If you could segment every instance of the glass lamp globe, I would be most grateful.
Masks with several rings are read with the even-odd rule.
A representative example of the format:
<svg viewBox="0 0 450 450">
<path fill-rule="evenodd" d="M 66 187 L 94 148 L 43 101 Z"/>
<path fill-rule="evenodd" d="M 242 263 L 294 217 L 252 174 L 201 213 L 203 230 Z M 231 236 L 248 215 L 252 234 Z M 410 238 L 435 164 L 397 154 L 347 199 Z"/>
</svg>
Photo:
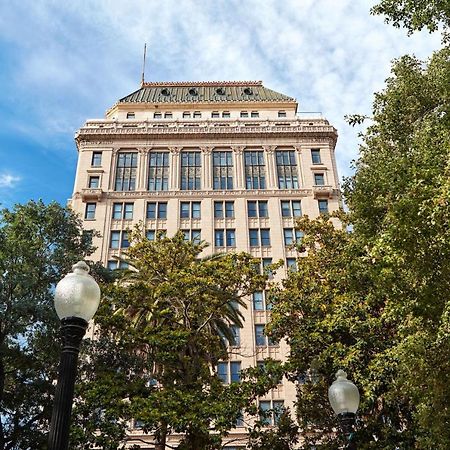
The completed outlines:
<svg viewBox="0 0 450 450">
<path fill-rule="evenodd" d="M 76 317 L 84 319 L 87 323 L 93 317 L 98 308 L 100 300 L 100 289 L 97 283 L 89 273 L 89 267 L 84 261 L 80 261 L 72 266 L 73 272 L 67 274 L 56 286 L 54 298 L 55 308 L 59 318 L 62 319 L 70 317 Z"/>
<path fill-rule="evenodd" d="M 355 414 L 358 408 L 360 400 L 360 397 L 358 389 L 355 384 L 347 379 L 347 374 L 343 370 L 339 370 L 336 374 L 336 379 L 329 388 L 328 395 L 332 408 L 337 415 L 350 413 Z"/>
</svg>

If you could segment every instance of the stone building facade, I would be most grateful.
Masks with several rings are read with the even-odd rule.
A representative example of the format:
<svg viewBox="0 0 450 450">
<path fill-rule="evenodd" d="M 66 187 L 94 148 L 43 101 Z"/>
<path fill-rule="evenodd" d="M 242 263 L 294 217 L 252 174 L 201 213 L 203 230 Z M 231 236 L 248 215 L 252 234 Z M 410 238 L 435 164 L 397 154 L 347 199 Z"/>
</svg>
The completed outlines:
<svg viewBox="0 0 450 450">
<path fill-rule="evenodd" d="M 282 259 L 286 266 L 277 273 L 278 278 L 295 269 L 296 254 L 290 245 L 301 237 L 294 229 L 294 220 L 303 213 L 316 218 L 320 213 L 331 212 L 340 206 L 339 184 L 334 151 L 338 132 L 322 117 L 302 117 L 295 99 L 267 88 L 259 82 L 146 82 L 136 91 L 120 100 L 108 111 L 104 119 L 88 120 L 76 134 L 78 161 L 73 198 L 70 203 L 73 209 L 83 217 L 85 229 L 96 229 L 102 237 L 93 239 L 98 248 L 92 258 L 113 269 L 118 266 L 114 256 L 120 256 L 128 245 L 128 230 L 141 220 L 145 225 L 148 238 L 153 240 L 158 230 L 163 230 L 170 236 L 181 229 L 187 239 L 204 240 L 211 245 L 203 252 L 247 251 L 264 265 Z M 228 383 L 239 376 L 239 370 L 256 364 L 265 358 L 283 359 L 288 351 L 286 343 L 271 343 L 264 334 L 264 326 L 270 318 L 270 308 L 262 291 L 248 299 L 244 328 L 237 331 L 240 344 L 228 361 L 218 366 L 219 375 Z M 295 398 L 295 386 L 286 381 L 259 401 L 262 408 L 291 406 Z M 240 448 L 238 438 L 245 438 L 244 428 L 237 426 L 230 438 L 234 442 L 229 449 Z M 131 432 L 130 441 L 146 439 L 138 427 Z"/>
</svg>

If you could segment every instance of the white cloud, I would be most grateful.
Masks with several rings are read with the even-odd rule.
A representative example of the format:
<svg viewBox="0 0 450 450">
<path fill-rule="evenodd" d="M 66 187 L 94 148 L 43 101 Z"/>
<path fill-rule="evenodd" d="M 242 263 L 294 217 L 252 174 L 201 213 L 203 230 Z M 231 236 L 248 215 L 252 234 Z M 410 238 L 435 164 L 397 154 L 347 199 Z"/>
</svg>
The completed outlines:
<svg viewBox="0 0 450 450">
<path fill-rule="evenodd" d="M 21 181 L 21 177 L 12 174 L 7 172 L 4 172 L 0 173 L 0 188 L 13 188 Z"/>
</svg>

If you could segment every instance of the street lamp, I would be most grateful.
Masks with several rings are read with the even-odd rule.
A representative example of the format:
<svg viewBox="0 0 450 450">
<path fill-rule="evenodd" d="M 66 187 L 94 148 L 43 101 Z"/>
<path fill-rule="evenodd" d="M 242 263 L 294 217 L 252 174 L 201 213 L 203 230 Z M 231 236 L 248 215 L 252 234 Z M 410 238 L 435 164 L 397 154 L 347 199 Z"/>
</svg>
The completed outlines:
<svg viewBox="0 0 450 450">
<path fill-rule="evenodd" d="M 338 370 L 336 374 L 336 379 L 329 388 L 328 394 L 329 400 L 333 410 L 339 417 L 343 431 L 348 440 L 348 449 L 355 449 L 356 447 L 352 441 L 353 435 L 353 427 L 357 410 L 359 405 L 360 399 L 359 391 L 355 384 L 347 379 L 347 374 L 342 370 Z"/>
<path fill-rule="evenodd" d="M 85 334 L 89 321 L 94 315 L 98 307 L 100 299 L 100 289 L 97 283 L 89 274 L 89 267 L 83 260 L 72 266 L 73 271 L 65 276 L 56 286 L 54 298 L 56 312 L 61 321 L 61 332 L 63 344 L 60 360 L 58 379 L 54 401 L 49 437 L 48 450 L 67 450 L 68 446 L 70 422 L 79 349 L 82 339 Z"/>
</svg>

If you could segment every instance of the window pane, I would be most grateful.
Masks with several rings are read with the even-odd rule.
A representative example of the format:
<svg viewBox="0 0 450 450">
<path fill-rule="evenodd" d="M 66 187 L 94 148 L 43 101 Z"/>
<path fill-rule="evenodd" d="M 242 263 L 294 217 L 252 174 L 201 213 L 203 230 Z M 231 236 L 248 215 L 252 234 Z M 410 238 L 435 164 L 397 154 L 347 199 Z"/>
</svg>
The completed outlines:
<svg viewBox="0 0 450 450">
<path fill-rule="evenodd" d="M 223 202 L 219 201 L 215 201 L 214 204 L 214 217 L 217 218 L 222 218 L 224 217 L 223 208 Z"/>
<path fill-rule="evenodd" d="M 130 245 L 128 238 L 128 232 L 124 231 L 122 231 L 122 235 L 121 248 L 128 248 Z"/>
<path fill-rule="evenodd" d="M 324 174 L 316 174 L 318 173 L 314 174 L 314 184 L 320 186 L 325 184 L 324 178 Z"/>
<path fill-rule="evenodd" d="M 281 189 L 298 189 L 298 178 L 295 151 L 277 151 L 276 154 L 277 171 L 278 181 L 278 187 Z"/>
<path fill-rule="evenodd" d="M 181 202 L 180 207 L 180 217 L 183 218 L 189 218 L 190 211 L 190 203 L 188 202 Z"/>
<path fill-rule="evenodd" d="M 258 202 L 259 210 L 259 217 L 268 217 L 268 202 L 266 201 L 260 201 Z"/>
<path fill-rule="evenodd" d="M 199 202 L 192 202 L 192 218 L 197 219 L 201 217 L 201 203 Z"/>
<path fill-rule="evenodd" d="M 133 217 L 133 203 L 125 203 L 124 208 L 124 219 L 129 220 L 131 220 Z"/>
<path fill-rule="evenodd" d="M 320 149 L 311 149 L 311 153 L 312 161 L 313 164 L 320 164 L 321 162 L 321 160 Z"/>
<path fill-rule="evenodd" d="M 110 244 L 110 248 L 114 249 L 118 249 L 119 248 L 120 240 L 120 231 L 111 231 Z"/>
<path fill-rule="evenodd" d="M 88 203 L 86 204 L 85 215 L 85 219 L 93 219 L 95 218 L 96 204 L 97 203 Z"/>
<path fill-rule="evenodd" d="M 283 230 L 284 234 L 284 243 L 286 246 L 294 244 L 293 243 L 293 230 L 289 228 L 286 228 Z"/>
<path fill-rule="evenodd" d="M 91 176 L 89 179 L 89 188 L 95 189 L 99 187 L 99 177 L 97 176 Z"/>
<path fill-rule="evenodd" d="M 319 211 L 321 214 L 325 214 L 328 213 L 328 200 L 318 200 Z"/>
<path fill-rule="evenodd" d="M 255 325 L 255 341 L 257 346 L 265 346 L 266 344 L 266 336 L 264 332 L 264 325 Z"/>
<path fill-rule="evenodd" d="M 225 152 L 214 151 L 213 154 L 213 188 L 216 190 L 222 190 L 233 189 L 233 173 L 232 152 L 229 151 Z"/>
<path fill-rule="evenodd" d="M 225 202 L 225 214 L 226 218 L 233 218 L 234 216 L 234 202 L 232 201 L 229 201 Z"/>
<path fill-rule="evenodd" d="M 201 163 L 200 152 L 182 152 L 181 157 L 181 190 L 197 190 L 201 189 Z"/>
<path fill-rule="evenodd" d="M 301 202 L 299 201 L 292 201 L 292 205 L 293 215 L 295 217 L 300 217 L 302 214 L 301 206 Z"/>
<path fill-rule="evenodd" d="M 117 220 L 122 218 L 122 203 L 114 203 L 113 205 L 113 209 L 112 218 Z"/>
<path fill-rule="evenodd" d="M 156 217 L 156 203 L 154 202 L 151 202 L 147 203 L 147 218 L 150 219 L 155 219 Z"/>
<path fill-rule="evenodd" d="M 134 191 L 136 182 L 137 170 L 137 152 L 119 152 L 117 161 L 115 183 L 115 191 Z"/>
<path fill-rule="evenodd" d="M 240 382 L 240 378 L 241 364 L 240 362 L 236 362 L 234 361 L 230 363 L 230 370 L 231 378 L 231 382 Z"/>
<path fill-rule="evenodd" d="M 148 189 L 148 190 L 153 191 L 163 191 L 168 190 L 169 164 L 169 158 L 168 152 L 150 152 L 149 157 Z"/>
<path fill-rule="evenodd" d="M 261 234 L 261 246 L 270 246 L 270 230 L 268 229 L 262 229 L 260 230 Z"/>
<path fill-rule="evenodd" d="M 233 337 L 234 342 L 232 342 L 232 345 L 238 347 L 240 346 L 240 328 L 235 325 L 231 325 L 231 330 Z"/>
<path fill-rule="evenodd" d="M 258 229 L 250 229 L 249 232 L 249 237 L 250 245 L 251 247 L 258 246 L 259 246 L 259 238 Z"/>
<path fill-rule="evenodd" d="M 95 167 L 101 166 L 102 160 L 102 152 L 93 152 L 92 157 L 91 164 L 94 168 Z"/>
<path fill-rule="evenodd" d="M 167 217 L 167 203 L 165 202 L 159 202 L 158 205 L 158 218 L 161 219 L 166 219 Z"/>
<path fill-rule="evenodd" d="M 200 244 L 201 240 L 201 230 L 192 230 L 192 234 L 191 238 L 193 243 L 196 244 Z"/>
<path fill-rule="evenodd" d="M 223 247 L 224 245 L 224 230 L 215 230 L 215 246 L 218 247 Z"/>
<path fill-rule="evenodd" d="M 264 310 L 263 292 L 262 291 L 258 291 L 258 292 L 253 293 L 253 306 L 254 310 Z"/>
<path fill-rule="evenodd" d="M 287 258 L 286 261 L 286 263 L 288 270 L 292 271 L 296 271 L 297 269 L 297 263 L 296 258 Z"/>
<path fill-rule="evenodd" d="M 155 230 L 147 230 L 146 233 L 146 238 L 151 241 L 154 241 L 155 239 Z"/>
<path fill-rule="evenodd" d="M 257 202 L 255 201 L 249 201 L 247 202 L 248 208 L 248 217 L 257 217 Z"/>
<path fill-rule="evenodd" d="M 281 205 L 282 215 L 284 217 L 291 217 L 291 205 L 290 201 L 281 201 Z"/>
<path fill-rule="evenodd" d="M 265 189 L 265 173 L 264 156 L 262 151 L 244 151 L 245 172 L 246 184 L 246 189 Z"/>
<path fill-rule="evenodd" d="M 235 239 L 235 230 L 233 229 L 229 229 L 227 230 L 226 231 L 226 243 L 227 247 L 235 247 L 236 244 Z"/>
<path fill-rule="evenodd" d="M 272 424 L 272 420 L 271 415 L 268 411 L 271 409 L 271 402 L 269 401 L 261 401 L 259 402 L 260 416 L 260 420 L 263 424 L 268 425 Z"/>
<path fill-rule="evenodd" d="M 114 270 L 117 269 L 118 265 L 116 260 L 109 260 L 107 264 L 107 268 L 110 270 Z"/>
<path fill-rule="evenodd" d="M 223 383 L 228 383 L 228 363 L 226 362 L 219 362 L 217 366 L 217 374 Z"/>
</svg>

